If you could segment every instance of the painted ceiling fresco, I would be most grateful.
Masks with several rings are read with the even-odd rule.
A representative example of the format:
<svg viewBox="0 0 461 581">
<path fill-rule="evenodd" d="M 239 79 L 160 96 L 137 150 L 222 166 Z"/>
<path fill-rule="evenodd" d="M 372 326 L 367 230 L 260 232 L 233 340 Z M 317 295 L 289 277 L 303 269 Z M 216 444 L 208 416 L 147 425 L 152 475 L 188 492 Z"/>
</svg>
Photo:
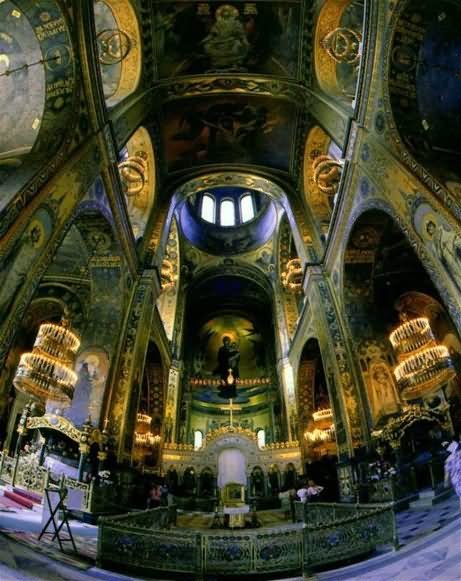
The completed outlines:
<svg viewBox="0 0 461 581">
<path fill-rule="evenodd" d="M 187 104 L 183 102 L 170 102 L 164 108 L 163 138 L 169 172 L 200 165 L 215 163 L 237 163 L 265 165 L 285 171 L 289 170 L 296 125 L 296 107 L 292 103 L 265 97 L 248 97 L 232 95 L 227 97 L 190 99 Z"/>
<path fill-rule="evenodd" d="M 296 76 L 298 65 L 298 52 L 300 32 L 300 3 L 295 1 L 282 1 L 284 2 L 233 3 L 209 2 L 161 2 L 157 4 L 156 21 L 156 38 L 160 77 L 222 72 L 256 73 L 292 77 Z"/>
</svg>

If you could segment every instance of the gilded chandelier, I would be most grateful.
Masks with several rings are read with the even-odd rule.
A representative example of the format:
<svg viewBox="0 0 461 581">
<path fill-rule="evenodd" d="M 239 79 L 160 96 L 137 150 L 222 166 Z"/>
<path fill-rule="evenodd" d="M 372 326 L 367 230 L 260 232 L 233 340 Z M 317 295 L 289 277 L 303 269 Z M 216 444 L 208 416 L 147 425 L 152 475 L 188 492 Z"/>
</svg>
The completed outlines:
<svg viewBox="0 0 461 581">
<path fill-rule="evenodd" d="M 136 430 L 134 434 L 135 446 L 142 448 L 147 448 L 159 443 L 161 438 L 160 435 L 154 435 L 150 430 L 151 423 L 152 421 L 152 417 L 146 413 L 141 412 L 137 413 L 136 422 Z"/>
<path fill-rule="evenodd" d="M 73 369 L 76 354 L 80 345 L 80 340 L 68 327 L 68 323 L 64 318 L 60 325 L 47 323 L 40 326 L 32 352 L 24 353 L 21 357 L 13 382 L 18 391 L 34 396 L 43 401 L 51 401 L 63 406 L 70 405 L 78 377 Z"/>
<path fill-rule="evenodd" d="M 321 443 L 332 442 L 335 440 L 335 427 L 332 421 L 333 417 L 332 410 L 330 407 L 316 410 L 312 414 L 312 416 L 315 426 L 313 430 L 306 430 L 303 437 L 313 445 L 316 445 Z"/>
<path fill-rule="evenodd" d="M 300 293 L 302 290 L 303 270 L 300 258 L 295 258 L 288 261 L 285 269 L 281 274 L 281 281 L 283 286 L 288 290 L 295 293 Z"/>
<path fill-rule="evenodd" d="M 394 372 L 402 397 L 406 400 L 410 400 L 425 396 L 438 389 L 456 374 L 446 346 L 437 344 L 428 319 L 424 317 L 408 320 L 403 316 L 403 323 L 390 334 L 389 338 L 399 360 L 399 364 L 395 367 Z"/>
</svg>

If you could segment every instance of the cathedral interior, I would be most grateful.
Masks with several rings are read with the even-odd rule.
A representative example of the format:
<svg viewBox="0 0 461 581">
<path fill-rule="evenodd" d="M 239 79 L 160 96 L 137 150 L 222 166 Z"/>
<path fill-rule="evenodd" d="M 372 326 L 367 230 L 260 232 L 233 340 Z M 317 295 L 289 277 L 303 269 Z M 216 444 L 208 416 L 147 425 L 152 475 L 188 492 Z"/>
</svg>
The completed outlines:
<svg viewBox="0 0 461 581">
<path fill-rule="evenodd" d="M 190 579 L 265 578 L 369 579 L 376 554 L 401 563 L 439 543 L 454 553 L 433 576 L 410 567 L 401 579 L 459 580 L 461 561 L 459 530 L 461 476 L 447 480 L 448 442 L 458 442 L 461 429 L 461 6 L 460 0 L 209 0 L 0 0 L 0 577 L 15 579 L 96 579 L 90 568 L 57 573 L 50 569 L 63 558 L 85 558 L 107 572 L 106 578 Z M 437 513 L 446 524 L 405 544 L 404 518 Z M 47 550 L 46 568 L 4 565 L 5 542 L 13 551 Z M 10 535 L 31 523 L 22 546 Z M 382 579 L 398 579 L 382 560 Z"/>
</svg>

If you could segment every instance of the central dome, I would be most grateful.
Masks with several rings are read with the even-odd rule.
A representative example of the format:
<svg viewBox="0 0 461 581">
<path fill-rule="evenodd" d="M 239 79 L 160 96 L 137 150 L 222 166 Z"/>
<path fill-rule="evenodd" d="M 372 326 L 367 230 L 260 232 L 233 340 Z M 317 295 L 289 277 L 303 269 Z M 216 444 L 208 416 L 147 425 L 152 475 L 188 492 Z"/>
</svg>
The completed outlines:
<svg viewBox="0 0 461 581">
<path fill-rule="evenodd" d="M 201 191 L 190 196 L 180 203 L 177 210 L 180 226 L 183 233 L 189 241 L 197 247 L 212 254 L 223 254 L 230 255 L 248 251 L 258 247 L 265 243 L 273 233 L 276 223 L 277 214 L 275 205 L 268 195 L 246 188 L 238 186 L 220 186 Z"/>
</svg>

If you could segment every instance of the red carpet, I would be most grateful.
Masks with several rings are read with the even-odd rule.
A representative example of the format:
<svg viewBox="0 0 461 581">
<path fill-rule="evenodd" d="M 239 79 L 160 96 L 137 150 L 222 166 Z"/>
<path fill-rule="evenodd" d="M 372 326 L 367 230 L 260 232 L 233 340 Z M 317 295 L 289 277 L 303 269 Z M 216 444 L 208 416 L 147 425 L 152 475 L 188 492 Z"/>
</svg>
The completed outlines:
<svg viewBox="0 0 461 581">
<path fill-rule="evenodd" d="M 41 504 L 42 500 L 42 496 L 37 493 L 25 490 L 15 487 L 14 486 L 13 491 L 14 493 L 19 495 L 37 504 Z"/>
<path fill-rule="evenodd" d="M 8 498 L 8 499 L 12 500 L 23 507 L 30 509 L 32 509 L 34 505 L 34 503 L 30 500 L 21 495 L 11 491 L 5 490 L 4 493 L 4 497 Z"/>
<path fill-rule="evenodd" d="M 20 510 L 24 508 L 22 505 L 20 505 L 14 501 L 2 495 L 0 495 L 0 510 L 3 509 L 7 509 L 11 510 L 13 509 Z"/>
</svg>

